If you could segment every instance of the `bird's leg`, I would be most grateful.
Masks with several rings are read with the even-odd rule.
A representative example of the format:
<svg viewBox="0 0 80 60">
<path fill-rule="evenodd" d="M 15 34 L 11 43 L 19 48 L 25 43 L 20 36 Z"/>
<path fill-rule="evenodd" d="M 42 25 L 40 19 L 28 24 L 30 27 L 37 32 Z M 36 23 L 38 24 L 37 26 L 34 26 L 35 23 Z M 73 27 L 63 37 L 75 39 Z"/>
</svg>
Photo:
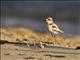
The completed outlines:
<svg viewBox="0 0 80 60">
<path fill-rule="evenodd" d="M 50 40 L 51 40 L 53 36 L 52 37 L 52 33 L 50 33 Z"/>
<path fill-rule="evenodd" d="M 51 39 L 53 36 L 53 34 L 51 32 L 50 35 Z"/>
<path fill-rule="evenodd" d="M 54 45 L 57 45 L 56 35 L 52 35 L 54 36 Z"/>
<path fill-rule="evenodd" d="M 56 40 L 56 36 L 54 35 L 53 34 L 54 40 Z"/>
<path fill-rule="evenodd" d="M 50 40 L 53 40 L 53 38 L 55 42 L 55 37 L 53 33 L 50 33 L 50 38 L 51 36 Z M 53 45 L 55 44 L 53 43 L 52 43 Z"/>
</svg>

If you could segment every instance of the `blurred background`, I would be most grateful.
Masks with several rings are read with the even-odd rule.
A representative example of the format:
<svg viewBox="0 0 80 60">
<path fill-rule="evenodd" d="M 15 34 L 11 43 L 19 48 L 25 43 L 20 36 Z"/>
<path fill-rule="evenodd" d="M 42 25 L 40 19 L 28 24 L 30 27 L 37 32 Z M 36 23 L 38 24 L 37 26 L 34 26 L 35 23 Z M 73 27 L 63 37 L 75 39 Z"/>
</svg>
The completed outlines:
<svg viewBox="0 0 80 60">
<path fill-rule="evenodd" d="M 64 32 L 63 34 L 66 35 L 80 35 L 80 1 L 1 1 L 1 27 L 25 27 L 36 31 L 47 32 L 48 32 L 47 23 L 46 25 L 45 19 L 49 16 L 53 17 L 55 22 Z"/>
</svg>

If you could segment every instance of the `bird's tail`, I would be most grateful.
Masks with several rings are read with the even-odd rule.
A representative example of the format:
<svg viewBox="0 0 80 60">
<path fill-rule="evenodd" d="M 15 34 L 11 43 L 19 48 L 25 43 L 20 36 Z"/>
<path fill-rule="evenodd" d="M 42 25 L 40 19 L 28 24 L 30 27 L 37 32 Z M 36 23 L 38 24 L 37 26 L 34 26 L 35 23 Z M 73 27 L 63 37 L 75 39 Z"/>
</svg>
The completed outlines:
<svg viewBox="0 0 80 60">
<path fill-rule="evenodd" d="M 63 33 L 62 29 L 61 31 L 60 29 L 60 33 Z"/>
</svg>

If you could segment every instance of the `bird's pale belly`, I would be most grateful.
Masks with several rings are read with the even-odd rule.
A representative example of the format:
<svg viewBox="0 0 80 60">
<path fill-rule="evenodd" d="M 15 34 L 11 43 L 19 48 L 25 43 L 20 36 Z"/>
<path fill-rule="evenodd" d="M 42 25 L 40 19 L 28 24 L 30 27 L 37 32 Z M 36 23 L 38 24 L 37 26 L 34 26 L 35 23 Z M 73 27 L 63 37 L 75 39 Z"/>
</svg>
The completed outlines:
<svg viewBox="0 0 80 60">
<path fill-rule="evenodd" d="M 50 32 L 54 34 L 58 34 L 59 32 L 57 30 L 53 30 L 52 27 L 53 26 L 49 26 L 48 28 Z"/>
<path fill-rule="evenodd" d="M 52 32 L 53 32 L 52 26 L 48 26 L 49 31 Z"/>
</svg>

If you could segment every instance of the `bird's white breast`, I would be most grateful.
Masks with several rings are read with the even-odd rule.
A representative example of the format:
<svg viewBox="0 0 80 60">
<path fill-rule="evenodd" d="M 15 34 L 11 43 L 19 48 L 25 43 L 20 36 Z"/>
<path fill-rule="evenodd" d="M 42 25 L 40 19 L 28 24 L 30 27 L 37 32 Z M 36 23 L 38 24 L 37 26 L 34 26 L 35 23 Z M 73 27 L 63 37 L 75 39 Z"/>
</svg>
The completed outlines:
<svg viewBox="0 0 80 60">
<path fill-rule="evenodd" d="M 48 28 L 50 32 L 53 32 L 52 25 L 48 25 Z"/>
</svg>

